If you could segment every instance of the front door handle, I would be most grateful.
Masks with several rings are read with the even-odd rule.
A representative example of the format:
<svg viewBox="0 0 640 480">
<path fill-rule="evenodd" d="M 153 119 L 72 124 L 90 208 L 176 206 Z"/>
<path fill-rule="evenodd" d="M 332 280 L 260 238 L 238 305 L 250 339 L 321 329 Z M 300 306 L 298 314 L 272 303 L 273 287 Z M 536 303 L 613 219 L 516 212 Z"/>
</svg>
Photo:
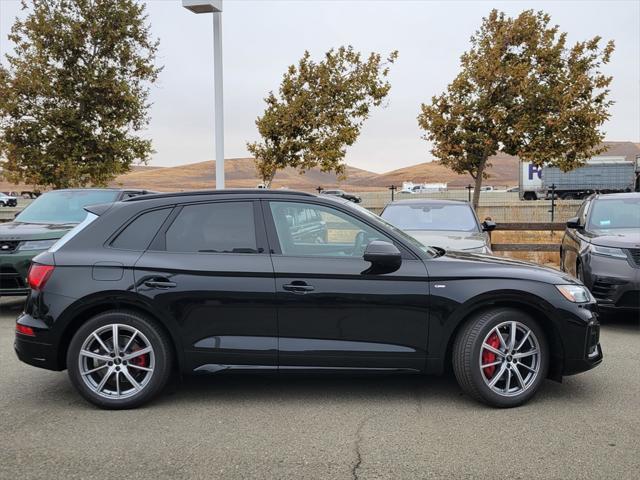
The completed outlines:
<svg viewBox="0 0 640 480">
<path fill-rule="evenodd" d="M 295 281 L 290 284 L 283 285 L 284 290 L 299 294 L 304 294 L 313 291 L 314 287 L 305 283 L 301 281 Z"/>
<path fill-rule="evenodd" d="M 159 280 L 148 280 L 144 282 L 144 285 L 151 288 L 163 289 L 174 288 L 176 287 L 176 283 L 165 279 L 161 280 L 157 279 Z"/>
</svg>

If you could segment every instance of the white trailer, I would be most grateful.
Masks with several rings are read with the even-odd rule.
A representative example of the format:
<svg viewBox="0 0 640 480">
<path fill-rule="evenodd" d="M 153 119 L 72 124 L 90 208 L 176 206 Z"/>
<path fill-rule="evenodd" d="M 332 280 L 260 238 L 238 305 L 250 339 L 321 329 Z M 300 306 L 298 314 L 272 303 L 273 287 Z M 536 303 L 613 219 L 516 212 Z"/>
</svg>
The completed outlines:
<svg viewBox="0 0 640 480">
<path fill-rule="evenodd" d="M 640 156 L 633 161 L 621 156 L 598 156 L 587 160 L 583 166 L 570 171 L 564 172 L 557 167 L 546 166 L 538 167 L 529 162 L 521 162 L 520 175 L 520 199 L 531 200 L 550 197 L 553 189 L 556 196 L 563 199 L 581 199 L 593 193 L 608 193 L 640 191 Z"/>
</svg>

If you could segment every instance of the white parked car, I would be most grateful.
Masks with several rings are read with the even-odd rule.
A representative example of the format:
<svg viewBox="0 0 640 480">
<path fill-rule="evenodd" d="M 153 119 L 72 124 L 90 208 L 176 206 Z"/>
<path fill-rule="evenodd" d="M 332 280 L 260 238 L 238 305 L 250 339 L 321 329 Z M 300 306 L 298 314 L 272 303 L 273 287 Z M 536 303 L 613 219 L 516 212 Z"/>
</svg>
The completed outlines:
<svg viewBox="0 0 640 480">
<path fill-rule="evenodd" d="M 488 232 L 494 229 L 496 225 L 493 221 L 487 220 L 480 223 L 473 209 L 469 203 L 455 200 L 412 199 L 392 202 L 387 205 L 381 214 L 383 219 L 412 236 L 425 245 L 450 250 L 464 251 L 471 253 L 491 253 L 491 244 Z"/>
<path fill-rule="evenodd" d="M 0 207 L 11 206 L 17 206 L 17 197 L 0 192 Z"/>
</svg>

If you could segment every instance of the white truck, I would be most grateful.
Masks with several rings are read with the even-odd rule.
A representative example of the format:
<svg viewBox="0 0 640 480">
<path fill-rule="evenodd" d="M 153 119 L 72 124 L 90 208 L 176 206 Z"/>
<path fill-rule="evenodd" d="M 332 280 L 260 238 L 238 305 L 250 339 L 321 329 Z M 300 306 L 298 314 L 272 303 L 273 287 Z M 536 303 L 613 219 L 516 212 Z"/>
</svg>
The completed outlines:
<svg viewBox="0 0 640 480">
<path fill-rule="evenodd" d="M 529 162 L 521 162 L 519 176 L 519 194 L 521 200 L 535 200 L 543 198 L 550 198 L 553 189 L 557 198 L 566 199 L 582 199 L 593 193 L 608 193 L 640 191 L 640 157 L 636 157 L 635 161 L 629 160 L 623 156 L 599 156 L 589 159 L 583 166 L 564 173 L 559 167 L 538 167 Z"/>
</svg>

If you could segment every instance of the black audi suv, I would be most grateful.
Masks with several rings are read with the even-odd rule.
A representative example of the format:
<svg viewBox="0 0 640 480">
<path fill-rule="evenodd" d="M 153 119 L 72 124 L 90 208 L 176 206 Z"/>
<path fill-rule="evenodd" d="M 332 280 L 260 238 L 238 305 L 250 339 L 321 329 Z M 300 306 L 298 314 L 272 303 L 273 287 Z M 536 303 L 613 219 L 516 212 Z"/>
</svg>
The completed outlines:
<svg viewBox="0 0 640 480">
<path fill-rule="evenodd" d="M 522 262 L 468 253 L 451 253 L 424 245 L 363 208 L 343 199 L 288 191 L 246 190 L 145 195 L 112 204 L 91 206 L 85 220 L 49 250 L 35 258 L 28 275 L 30 290 L 24 313 L 17 319 L 15 349 L 19 358 L 29 364 L 53 370 L 67 369 L 72 383 L 85 398 L 103 408 L 132 408 L 158 395 L 174 369 L 185 375 L 236 371 L 321 371 L 441 374 L 451 366 L 462 388 L 472 397 L 493 406 L 509 407 L 521 404 L 533 396 L 545 378 L 556 379 L 590 369 L 602 361 L 595 301 L 583 284 L 561 272 Z M 300 236 L 306 218 L 312 226 Z"/>
</svg>

